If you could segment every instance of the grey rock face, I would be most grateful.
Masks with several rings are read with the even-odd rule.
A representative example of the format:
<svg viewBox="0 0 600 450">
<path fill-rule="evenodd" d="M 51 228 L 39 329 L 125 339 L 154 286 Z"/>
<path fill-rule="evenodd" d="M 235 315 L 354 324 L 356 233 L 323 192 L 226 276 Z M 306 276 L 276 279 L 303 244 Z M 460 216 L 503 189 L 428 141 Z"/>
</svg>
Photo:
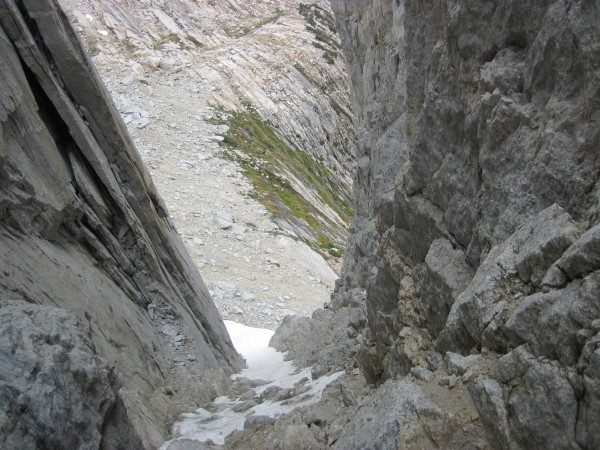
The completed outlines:
<svg viewBox="0 0 600 450">
<path fill-rule="evenodd" d="M 571 279 L 575 279 L 600 268 L 600 223 L 585 232 L 575 244 L 570 247 L 556 263 L 556 267 L 565 273 Z"/>
<path fill-rule="evenodd" d="M 445 362 L 447 369 L 447 371 L 451 374 L 460 376 L 465 374 L 469 368 L 475 364 L 481 357 L 480 355 L 463 356 L 457 353 L 447 352 L 445 356 Z"/>
<path fill-rule="evenodd" d="M 433 242 L 426 257 L 420 284 L 420 295 L 422 304 L 426 305 L 423 324 L 434 336 L 443 329 L 450 310 L 458 293 L 462 292 L 472 277 L 469 267 L 466 263 L 464 253 L 458 249 L 454 249 L 451 243 L 446 240 L 440 239 Z"/>
<path fill-rule="evenodd" d="M 468 351 L 473 347 L 483 346 L 500 351 L 506 349 L 506 338 L 500 328 L 513 310 L 527 301 L 520 296 L 533 290 L 530 268 L 533 264 L 537 273 L 542 274 L 553 264 L 576 238 L 572 234 L 574 227 L 567 214 L 555 205 L 546 209 L 519 228 L 514 234 L 501 245 L 492 249 L 477 271 L 470 283 L 458 297 L 451 310 L 445 327 L 438 341 L 439 347 L 446 350 L 459 348 L 463 351 Z M 532 332 L 543 331 L 543 327 L 537 328 L 531 320 L 526 326 Z M 551 293 L 547 295 L 556 298 L 562 297 L 560 293 Z"/>
<path fill-rule="evenodd" d="M 130 419 L 146 446 L 154 447 L 164 441 L 166 420 L 178 413 L 180 400 L 214 395 L 227 383 L 226 373 L 241 367 L 242 361 L 233 348 L 223 324 L 198 273 L 185 250 L 119 116 L 69 24 L 54 0 L 25 2 L 0 1 L 0 53 L 3 57 L 0 79 L 0 299 L 17 299 L 57 306 L 75 314 L 80 322 L 88 325 L 94 349 L 123 379 L 122 399 Z M 186 335 L 186 353 L 192 353 L 197 360 L 183 369 L 172 365 L 178 350 L 159 329 L 168 322 Z M 184 387 L 176 393 L 167 387 L 176 382 Z M 200 386 L 190 390 L 187 385 Z"/>
<path fill-rule="evenodd" d="M 55 448 L 59 449 L 88 448 L 140 448 L 142 443 L 127 415 L 119 390 L 121 386 L 117 375 L 110 366 L 96 355 L 87 331 L 78 321 L 74 315 L 60 309 L 17 301 L 1 300 L 0 305 L 0 407 L 1 414 L 0 443 L 3 448 Z"/>
<path fill-rule="evenodd" d="M 363 330 L 366 320 L 364 313 L 361 308 L 344 307 L 337 311 L 327 310 L 317 310 L 311 318 L 290 316 L 286 317 L 271 340 L 270 345 L 282 352 L 288 352 L 288 357 L 294 360 L 296 365 L 300 367 L 314 366 L 313 373 L 318 376 L 344 369 L 346 364 L 355 356 L 359 333 Z"/>
<path fill-rule="evenodd" d="M 469 383 L 469 392 L 484 423 L 486 428 L 492 431 L 492 440 L 497 442 L 499 448 L 506 449 L 510 449 L 510 434 L 508 420 L 508 410 L 506 406 L 506 395 L 501 384 L 495 380 L 484 376 L 476 378 L 474 383 Z"/>
<path fill-rule="evenodd" d="M 505 374 L 515 378 L 508 380 L 503 377 L 502 381 L 509 384 L 515 379 L 520 380 L 509 388 L 508 398 L 508 407 L 511 413 L 509 420 L 512 438 L 524 448 L 580 448 L 575 439 L 574 432 L 577 419 L 578 404 L 574 387 L 566 370 L 555 363 L 536 358 L 523 347 L 520 347 L 503 358 L 502 364 L 511 367 Z"/>
<path fill-rule="evenodd" d="M 453 448 L 464 448 L 468 427 L 457 426 L 460 421 L 454 414 L 453 408 L 440 408 L 418 384 L 405 379 L 401 381 L 389 380 L 380 387 L 375 394 L 363 403 L 332 448 L 339 449 L 414 449 Z M 465 408 L 461 413 L 465 415 Z M 475 439 L 470 443 L 475 444 Z"/>
<path fill-rule="evenodd" d="M 596 425 L 595 418 L 597 418 L 600 411 L 600 348 L 598 348 L 600 341 L 600 335 L 597 334 L 594 338 L 589 340 L 582 354 L 580 361 L 581 366 L 585 366 L 583 381 L 583 386 L 585 390 L 585 395 L 583 399 L 580 403 L 579 412 L 579 419 L 577 423 L 576 435 L 577 441 L 582 447 L 595 448 L 600 444 L 600 431 Z M 594 346 L 596 350 L 590 354 Z"/>
<path fill-rule="evenodd" d="M 371 265 L 365 282 L 368 338 L 358 353 L 359 363 L 374 384 L 405 375 L 417 366 L 460 373 L 464 370 L 451 359 L 444 368 L 438 364 L 446 353 L 484 355 L 461 375 L 479 412 L 491 448 L 594 448 L 598 440 L 589 418 L 597 412 L 596 365 L 597 274 L 600 249 L 598 245 L 600 148 L 600 75 L 594 62 L 600 58 L 600 3 L 547 1 L 525 2 L 415 2 L 386 0 L 380 2 L 332 0 L 351 78 L 359 146 L 354 189 L 358 216 L 350 243 L 369 235 L 369 255 L 349 252 L 337 291 L 341 293 L 357 284 L 359 268 Z M 398 430 L 392 431 L 387 442 L 396 443 Z M 368 223 L 376 231 L 366 233 Z"/>
</svg>

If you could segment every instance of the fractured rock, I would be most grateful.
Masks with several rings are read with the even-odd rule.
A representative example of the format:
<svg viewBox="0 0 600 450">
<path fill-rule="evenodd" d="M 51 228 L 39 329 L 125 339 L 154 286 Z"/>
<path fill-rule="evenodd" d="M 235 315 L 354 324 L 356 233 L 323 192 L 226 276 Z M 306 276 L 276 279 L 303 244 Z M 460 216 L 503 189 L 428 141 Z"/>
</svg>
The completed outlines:
<svg viewBox="0 0 600 450">
<path fill-rule="evenodd" d="M 107 363 L 96 354 L 86 326 L 79 322 L 75 315 L 61 309 L 18 301 L 0 300 L 0 415 L 2 422 L 0 429 L 0 442 L 4 448 L 38 448 L 41 442 L 45 448 L 142 448 L 142 443 L 128 415 L 120 393 L 121 383 L 117 374 Z"/>
<path fill-rule="evenodd" d="M 408 449 L 420 449 L 432 447 L 434 442 L 440 442 L 442 437 L 451 429 L 452 419 L 442 411 L 439 407 L 432 403 L 417 385 L 405 379 L 401 381 L 395 381 L 389 380 L 380 387 L 372 399 L 359 410 L 355 416 L 345 428 L 339 440 L 335 443 L 334 448 L 347 450 L 368 448 L 389 449 L 403 448 Z"/>
<path fill-rule="evenodd" d="M 0 137 L 0 265 L 3 274 L 0 278 L 0 298 L 13 298 L 14 294 L 72 312 L 80 322 L 88 324 L 91 342 L 98 355 L 120 374 L 123 387 L 121 394 L 130 421 L 146 447 L 157 447 L 163 442 L 167 432 L 165 424 L 179 412 L 178 395 L 186 396 L 186 386 L 176 395 L 158 399 L 160 388 L 178 376 L 194 378 L 204 372 L 208 391 L 227 382 L 227 373 L 242 367 L 242 361 L 233 348 L 224 326 L 204 284 L 185 249 L 112 101 L 64 14 L 54 0 L 15 2 L 0 1 L 0 50 L 3 67 L 0 76 Z M 197 363 L 191 373 L 171 371 L 173 361 L 156 320 L 152 321 L 146 310 L 151 303 L 173 309 L 177 324 L 194 344 Z M 101 438 L 110 439 L 111 427 L 99 427 Z M 77 367 L 66 365 L 64 377 L 77 373 Z M 27 443 L 14 441 L 15 447 L 26 447 Z"/>
</svg>

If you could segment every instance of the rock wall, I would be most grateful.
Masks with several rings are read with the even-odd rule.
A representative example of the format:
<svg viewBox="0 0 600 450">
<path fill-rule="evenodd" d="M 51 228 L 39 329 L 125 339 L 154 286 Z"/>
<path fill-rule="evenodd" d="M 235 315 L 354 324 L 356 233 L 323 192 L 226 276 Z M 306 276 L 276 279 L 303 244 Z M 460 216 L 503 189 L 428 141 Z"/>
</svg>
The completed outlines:
<svg viewBox="0 0 600 450">
<path fill-rule="evenodd" d="M 600 276 L 599 218 L 600 128 L 600 1 L 481 2 L 464 0 L 423 2 L 407 0 L 332 0 L 352 82 L 359 150 L 354 188 L 357 215 L 334 305 L 345 303 L 355 290 L 366 289 L 367 326 L 357 360 L 370 383 L 392 382 L 407 376 L 427 381 L 441 370 L 447 390 L 459 384 L 468 388 L 468 401 L 474 403 L 479 417 L 472 420 L 485 428 L 489 448 L 598 448 L 600 434 L 593 422 L 600 410 L 599 358 Z M 370 429 L 370 445 L 423 448 L 423 441 L 449 448 L 465 444 L 430 432 L 437 427 L 418 418 L 403 417 L 402 427 Z M 368 407 L 390 408 L 385 395 Z M 408 442 L 402 428 L 420 437 Z M 410 400 L 399 387 L 396 391 L 402 402 Z M 345 436 L 339 442 L 362 442 Z M 405 420 L 420 424 L 406 429 Z"/>
<path fill-rule="evenodd" d="M 165 424 L 179 412 L 222 392 L 227 386 L 227 374 L 240 368 L 243 362 L 233 348 L 223 324 L 203 282 L 185 250 L 121 120 L 73 30 L 54 0 L 0 1 L 0 185 L 0 299 L 2 372 L 0 378 L 3 399 L 18 399 L 21 414 L 14 416 L 13 402 L 4 403 L 3 413 L 15 420 L 15 427 L 1 427 L 0 442 L 11 447 L 48 440 L 47 430 L 76 420 L 80 427 L 65 427 L 55 448 L 70 448 L 80 434 L 106 448 L 137 446 L 137 442 L 151 448 L 162 444 L 166 435 Z M 14 372 L 39 386 L 46 396 L 18 396 L 24 386 L 15 386 Z M 81 386 L 84 397 L 94 391 L 79 414 L 65 406 Z M 117 434 L 115 418 L 123 418 L 124 440 L 113 442 L 107 434 Z M 71 387 L 70 377 L 78 383 Z"/>
</svg>

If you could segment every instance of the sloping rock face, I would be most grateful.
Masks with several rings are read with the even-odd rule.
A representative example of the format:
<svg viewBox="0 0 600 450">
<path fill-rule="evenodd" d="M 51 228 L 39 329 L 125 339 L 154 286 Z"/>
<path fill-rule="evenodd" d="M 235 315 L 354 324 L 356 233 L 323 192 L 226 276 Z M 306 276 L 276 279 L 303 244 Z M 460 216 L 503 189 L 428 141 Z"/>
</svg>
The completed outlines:
<svg viewBox="0 0 600 450">
<path fill-rule="evenodd" d="M 2 419 L 1 432 L 3 448 L 141 448 L 142 444 L 129 419 L 118 391 L 121 385 L 115 371 L 96 355 L 87 330 L 72 313 L 56 308 L 17 301 L 2 300 L 0 304 L 0 341 L 1 345 L 0 392 Z"/>
<path fill-rule="evenodd" d="M 593 422 L 599 411 L 600 249 L 598 245 L 600 149 L 600 2 L 520 1 L 490 2 L 459 1 L 447 2 L 332 0 L 352 81 L 359 150 L 354 186 L 357 215 L 336 299 L 341 304 L 354 290 L 366 288 L 367 327 L 357 360 L 370 383 L 378 383 L 432 371 L 450 371 L 446 385 L 466 384 L 491 448 L 598 448 L 600 434 Z M 405 417 L 395 432 L 371 433 L 372 448 L 383 448 L 406 439 L 392 436 L 411 420 Z M 482 356 L 459 370 L 453 360 L 471 355 Z M 452 449 L 452 442 L 429 435 L 430 444 Z M 421 437 L 422 419 L 410 432 Z M 375 404 L 385 408 L 385 399 Z"/>
<path fill-rule="evenodd" d="M 151 99 L 156 100 L 156 88 L 186 89 L 180 102 L 194 107 L 188 116 L 178 109 L 168 122 L 182 131 L 201 127 L 202 152 L 221 142 L 219 154 L 242 165 L 245 174 L 253 183 L 254 195 L 268 210 L 279 227 L 295 239 L 302 240 L 325 255 L 336 256 L 345 243 L 352 215 L 351 175 L 354 169 L 355 142 L 350 107 L 348 80 L 329 2 L 324 0 L 307 2 L 299 0 L 221 0 L 148 0 L 141 3 L 122 0 L 60 0 L 61 4 L 86 45 L 126 120 L 139 148 L 154 147 L 168 151 L 174 142 L 164 143 L 152 133 L 158 119 L 167 116 L 166 105 L 143 107 L 152 118 L 135 117 L 134 105 L 142 108 L 138 94 L 149 91 Z M 198 140 L 195 135 L 182 144 L 189 150 Z M 216 123 L 226 126 L 212 139 Z M 159 189 L 163 190 L 163 181 L 160 175 L 154 177 Z M 176 223 L 185 234 L 186 223 Z M 173 133 L 174 127 L 160 133 Z"/>
<path fill-rule="evenodd" d="M 189 258 L 115 108 L 64 15 L 54 0 L 6 1 L 0 3 L 0 53 L 2 57 L 0 105 L 0 298 L 3 323 L 15 328 L 34 313 L 43 324 L 49 338 L 32 336 L 33 341 L 46 340 L 49 347 L 62 346 L 53 374 L 80 380 L 86 395 L 97 388 L 94 399 L 88 403 L 96 418 L 81 414 L 76 420 L 97 424 L 100 435 L 111 428 L 100 426 L 111 421 L 111 405 L 123 404 L 122 412 L 146 447 L 155 447 L 164 441 L 166 421 L 182 410 L 218 394 L 226 387 L 227 375 L 242 365 L 203 282 Z M 21 343 L 1 345 L 3 374 L 22 371 L 24 379 L 36 379 L 36 374 L 54 354 L 28 342 L 27 332 L 10 331 L 9 335 L 22 334 Z M 38 397 L 20 411 L 33 424 L 28 433 L 43 437 L 44 420 L 57 421 L 59 416 L 36 417 Z M 69 427 L 64 434 L 65 449 L 73 437 L 81 430 Z M 89 370 L 100 381 L 81 381 Z M 85 362 L 81 374 L 71 372 L 80 360 Z M 2 376 L 2 389 L 10 390 L 11 380 Z M 24 303 L 47 305 L 42 313 Z M 0 442 L 5 442 L 11 431 L 3 428 Z M 56 391 L 56 397 L 71 395 L 69 389 Z M 78 354 L 81 345 L 88 356 Z M 59 406 L 65 399 L 54 399 Z"/>
</svg>

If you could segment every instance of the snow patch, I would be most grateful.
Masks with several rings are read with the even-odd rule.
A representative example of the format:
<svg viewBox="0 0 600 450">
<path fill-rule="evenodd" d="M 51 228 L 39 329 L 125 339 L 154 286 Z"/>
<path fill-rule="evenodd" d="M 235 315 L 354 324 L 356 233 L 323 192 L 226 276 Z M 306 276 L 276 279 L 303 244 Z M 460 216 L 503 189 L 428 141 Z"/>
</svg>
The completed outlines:
<svg viewBox="0 0 600 450">
<path fill-rule="evenodd" d="M 227 397 L 219 397 L 212 404 L 209 409 L 201 408 L 192 413 L 183 414 L 178 422 L 173 425 L 173 434 L 176 438 L 164 443 L 159 450 L 167 450 L 171 444 L 181 439 L 195 440 L 201 442 L 209 440 L 216 444 L 222 445 L 226 436 L 236 430 L 242 430 L 247 416 L 253 414 L 259 416 L 267 416 L 275 418 L 296 408 L 318 402 L 325 387 L 340 376 L 344 372 L 338 372 L 329 376 L 311 380 L 310 368 L 298 369 L 289 361 L 284 360 L 284 354 L 268 346 L 270 340 L 274 333 L 272 330 L 254 328 L 230 321 L 224 321 L 235 348 L 246 360 L 248 367 L 238 374 L 232 375 L 232 379 L 245 378 L 264 381 L 264 385 L 254 388 L 258 396 L 271 386 L 275 386 L 281 389 L 291 389 L 298 385 L 306 387 L 300 395 L 289 398 L 284 401 L 265 401 L 243 412 L 235 412 L 233 408 L 243 402 Z"/>
</svg>

